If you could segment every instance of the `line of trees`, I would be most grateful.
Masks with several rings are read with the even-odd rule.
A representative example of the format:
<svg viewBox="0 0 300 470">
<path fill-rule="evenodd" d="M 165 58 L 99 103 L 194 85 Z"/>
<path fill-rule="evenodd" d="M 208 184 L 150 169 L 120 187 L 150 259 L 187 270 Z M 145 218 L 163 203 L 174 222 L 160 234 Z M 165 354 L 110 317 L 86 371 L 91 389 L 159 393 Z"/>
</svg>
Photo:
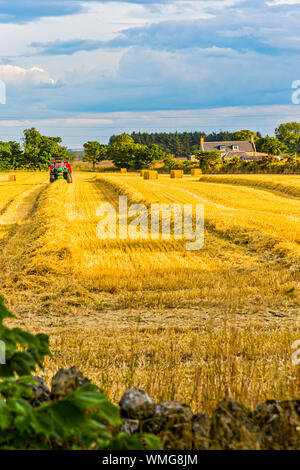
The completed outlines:
<svg viewBox="0 0 300 470">
<path fill-rule="evenodd" d="M 278 155 L 286 152 L 295 153 L 298 151 L 300 144 L 300 123 L 296 122 L 289 122 L 291 123 L 281 124 L 275 131 L 275 137 L 265 136 L 264 138 L 259 131 L 255 132 L 248 130 L 243 130 L 235 132 L 222 131 L 215 133 L 206 134 L 205 132 L 181 132 L 169 133 L 165 132 L 153 133 L 132 132 L 131 137 L 136 144 L 145 145 L 149 146 L 154 144 L 159 146 L 166 154 L 172 154 L 176 157 L 185 157 L 199 150 L 201 136 L 204 137 L 205 141 L 209 142 L 220 141 L 248 141 L 253 137 L 256 145 L 257 151 L 271 155 Z M 110 144 L 113 144 L 118 137 L 113 135 L 110 139 Z"/>
<path fill-rule="evenodd" d="M 66 147 L 61 145 L 62 141 L 61 137 L 50 137 L 42 135 L 41 133 L 34 128 L 24 130 L 24 136 L 21 144 L 17 142 L 13 141 L 6 142 L 0 141 L 0 170 L 16 170 L 20 169 L 31 170 L 40 170 L 47 169 L 51 160 L 55 158 L 60 159 L 69 159 L 70 155 Z"/>
<path fill-rule="evenodd" d="M 90 141 L 84 144 L 85 153 L 83 161 L 88 162 L 93 164 L 93 169 L 100 161 L 108 160 L 112 161 L 117 168 L 138 169 L 142 168 L 156 161 L 162 160 L 165 156 L 165 153 L 158 144 L 143 145 L 138 143 L 135 143 L 133 138 L 126 134 L 121 134 L 110 141 L 108 146 L 103 145 L 96 141 Z"/>
<path fill-rule="evenodd" d="M 206 141 L 228 140 L 238 141 L 254 139 L 257 151 L 271 156 L 285 154 L 286 159 L 295 157 L 300 151 L 300 123 L 292 122 L 279 125 L 275 132 L 275 137 L 265 136 L 249 130 L 243 130 L 233 133 L 223 131 L 206 135 L 202 132 L 180 133 L 132 133 L 132 135 L 122 134 L 118 136 L 112 136 L 107 146 L 97 141 L 90 141 L 84 144 L 84 161 L 92 163 L 94 169 L 100 161 L 111 160 L 117 168 L 124 168 L 137 170 L 148 166 L 155 162 L 176 157 L 187 157 L 192 154 L 198 157 L 200 167 L 204 170 L 220 164 L 220 153 L 200 152 L 200 139 L 202 135 Z M 25 129 L 22 144 L 14 141 L 4 142 L 0 141 L 0 170 L 15 170 L 19 169 L 36 170 L 42 170 L 47 168 L 52 158 L 70 159 L 71 156 L 66 147 L 62 145 L 62 139 L 58 137 L 50 137 L 42 135 L 37 129 Z"/>
</svg>

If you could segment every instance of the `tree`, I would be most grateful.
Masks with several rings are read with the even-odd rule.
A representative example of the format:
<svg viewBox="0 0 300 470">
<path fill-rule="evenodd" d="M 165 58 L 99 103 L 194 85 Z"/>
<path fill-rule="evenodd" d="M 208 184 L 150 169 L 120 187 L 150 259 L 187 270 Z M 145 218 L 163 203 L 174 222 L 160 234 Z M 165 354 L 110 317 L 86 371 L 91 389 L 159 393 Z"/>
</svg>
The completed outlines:
<svg viewBox="0 0 300 470">
<path fill-rule="evenodd" d="M 8 142 L 0 142 L 0 170 L 8 170 L 12 169 L 15 170 L 21 168 L 24 164 L 24 155 L 20 144 L 14 141 Z"/>
<path fill-rule="evenodd" d="M 154 144 L 145 145 L 134 142 L 133 138 L 126 134 L 122 134 L 118 136 L 114 136 L 108 148 L 108 156 L 118 168 L 123 167 L 129 169 L 129 168 L 140 169 L 156 161 L 163 159 L 164 153 L 158 145 Z"/>
<path fill-rule="evenodd" d="M 99 143 L 100 142 L 94 141 L 88 141 L 88 142 L 84 144 L 85 155 L 84 156 L 83 161 L 88 162 L 93 164 L 93 170 L 95 167 L 97 165 L 95 164 L 105 160 L 107 156 L 107 146 Z"/>
<path fill-rule="evenodd" d="M 250 130 L 241 130 L 236 132 L 235 132 L 232 137 L 232 140 L 241 141 L 250 141 L 252 137 L 255 141 L 258 137 L 256 133 Z"/>
<path fill-rule="evenodd" d="M 260 152 L 266 153 L 269 155 L 278 155 L 282 153 L 286 152 L 287 148 L 285 144 L 283 144 L 280 140 L 275 137 L 266 136 L 266 137 L 259 138 L 256 143 L 256 149 Z"/>
<path fill-rule="evenodd" d="M 156 161 L 162 160 L 165 154 L 158 145 L 154 144 L 149 146 L 138 144 L 134 144 L 134 169 L 140 169 Z"/>
<path fill-rule="evenodd" d="M 217 164 L 218 164 L 222 163 L 221 154 L 219 151 L 213 150 L 215 151 L 199 151 L 195 152 L 195 155 L 199 162 L 199 165 L 203 172 L 204 171 L 211 170 L 215 168 Z"/>
<path fill-rule="evenodd" d="M 24 130 L 24 154 L 26 166 L 31 169 L 37 169 L 41 170 L 47 168 L 49 164 L 52 159 L 68 159 L 69 155 L 66 147 L 58 145 L 63 141 L 60 137 L 50 137 L 44 136 L 38 131 L 34 128 Z"/>
<path fill-rule="evenodd" d="M 113 162 L 115 166 L 119 168 L 123 167 L 128 169 L 134 165 L 134 150 L 135 146 L 134 141 L 129 135 L 125 134 L 121 134 L 113 139 L 113 143 L 108 147 L 108 158 Z"/>
<path fill-rule="evenodd" d="M 295 154 L 300 151 L 299 147 L 300 145 L 300 123 L 296 122 L 291 122 L 287 123 L 282 123 L 279 127 L 275 129 L 275 134 L 278 139 L 287 146 L 289 151 Z"/>
</svg>

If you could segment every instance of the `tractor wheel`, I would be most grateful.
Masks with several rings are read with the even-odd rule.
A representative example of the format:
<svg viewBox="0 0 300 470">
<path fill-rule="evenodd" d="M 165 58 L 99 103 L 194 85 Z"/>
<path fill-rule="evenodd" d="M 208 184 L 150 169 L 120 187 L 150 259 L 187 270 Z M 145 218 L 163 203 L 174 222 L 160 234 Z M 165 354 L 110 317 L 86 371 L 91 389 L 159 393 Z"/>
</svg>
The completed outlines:
<svg viewBox="0 0 300 470">
<path fill-rule="evenodd" d="M 50 183 L 53 183 L 55 180 L 55 176 L 54 175 L 50 175 Z"/>
<path fill-rule="evenodd" d="M 71 173 L 68 173 L 67 176 L 67 181 L 69 184 L 72 183 L 72 177 Z"/>
</svg>

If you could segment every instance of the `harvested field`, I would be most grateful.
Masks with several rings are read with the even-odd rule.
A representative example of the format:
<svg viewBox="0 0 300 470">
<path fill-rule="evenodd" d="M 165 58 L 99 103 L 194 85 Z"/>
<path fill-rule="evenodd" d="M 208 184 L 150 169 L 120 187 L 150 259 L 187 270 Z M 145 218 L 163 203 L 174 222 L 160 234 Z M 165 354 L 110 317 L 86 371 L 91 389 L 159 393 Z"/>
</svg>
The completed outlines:
<svg viewBox="0 0 300 470">
<path fill-rule="evenodd" d="M 59 367 L 68 367 L 74 364 L 103 389 L 116 403 L 125 390 L 133 386 L 144 388 L 158 401 L 174 399 L 191 404 L 193 410 L 211 411 L 224 396 L 229 395 L 251 407 L 268 398 L 283 399 L 296 397 L 300 386 L 300 370 L 291 362 L 292 342 L 300 338 L 299 324 L 300 315 L 299 280 L 300 252 L 300 207 L 299 200 L 300 176 L 247 175 L 188 177 L 176 180 L 162 174 L 158 181 L 145 181 L 137 174 L 96 176 L 92 174 L 75 173 L 73 186 L 61 180 L 49 185 L 46 174 L 19 173 L 16 182 L 0 179 L 0 289 L 18 318 L 13 322 L 31 331 L 50 333 L 53 356 L 42 375 L 48 380 Z M 98 222 L 97 209 L 102 201 L 117 207 L 119 195 L 127 195 L 130 203 L 144 203 L 148 208 L 151 203 L 203 203 L 205 208 L 205 245 L 201 251 L 186 251 L 184 240 L 100 240 L 96 233 Z"/>
</svg>

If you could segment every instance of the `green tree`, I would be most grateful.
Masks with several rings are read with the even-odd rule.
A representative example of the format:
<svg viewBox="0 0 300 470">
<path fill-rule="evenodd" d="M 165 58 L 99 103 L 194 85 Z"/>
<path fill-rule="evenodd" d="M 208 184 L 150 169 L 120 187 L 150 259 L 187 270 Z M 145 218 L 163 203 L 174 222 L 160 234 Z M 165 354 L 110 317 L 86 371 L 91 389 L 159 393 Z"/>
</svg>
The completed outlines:
<svg viewBox="0 0 300 470">
<path fill-rule="evenodd" d="M 134 144 L 134 162 L 133 164 L 135 169 L 140 169 L 152 163 L 157 161 L 162 160 L 165 154 L 158 145 L 154 144 L 149 146 L 138 144 Z"/>
<path fill-rule="evenodd" d="M 68 159 L 69 155 L 66 147 L 58 145 L 63 141 L 60 137 L 50 137 L 44 136 L 38 131 L 34 128 L 24 130 L 24 148 L 25 154 L 24 154 L 26 166 L 31 169 L 37 169 L 41 170 L 47 168 L 49 164 L 52 159 Z"/>
<path fill-rule="evenodd" d="M 275 129 L 275 134 L 278 139 L 286 145 L 289 151 L 295 154 L 300 152 L 300 123 L 296 122 L 291 122 L 287 123 L 282 123 L 279 127 Z"/>
<path fill-rule="evenodd" d="M 195 155 L 199 162 L 199 165 L 203 172 L 204 171 L 211 170 L 215 168 L 217 165 L 222 163 L 221 153 L 219 151 L 213 150 L 215 151 L 199 151 L 195 152 Z"/>
<path fill-rule="evenodd" d="M 118 136 L 113 136 L 111 143 L 108 148 L 108 158 L 113 161 L 114 165 L 119 168 L 123 167 L 128 169 L 130 168 L 139 169 L 156 161 L 163 159 L 164 153 L 158 145 L 154 144 L 145 145 L 139 143 L 135 143 L 132 137 L 126 134 L 122 134 Z M 136 140 L 139 140 L 136 135 Z"/>
<path fill-rule="evenodd" d="M 121 167 L 129 169 L 129 168 L 134 166 L 134 152 L 135 146 L 133 138 L 126 134 L 121 134 L 113 139 L 112 144 L 108 148 L 108 158 L 113 162 L 116 167 L 121 168 Z"/>
<path fill-rule="evenodd" d="M 287 148 L 285 144 L 275 137 L 266 136 L 266 137 L 259 138 L 256 143 L 256 148 L 259 152 L 266 153 L 269 155 L 278 155 L 282 153 L 286 152 Z"/>
<path fill-rule="evenodd" d="M 252 136 L 253 137 L 255 141 L 258 137 L 256 133 L 250 130 L 242 130 L 235 132 L 232 136 L 232 140 L 241 141 L 250 141 Z"/>
<path fill-rule="evenodd" d="M 95 169 L 96 163 L 103 161 L 107 158 L 107 146 L 99 143 L 98 141 L 88 141 L 88 142 L 84 144 L 85 155 L 84 156 L 83 161 L 88 162 L 93 164 L 93 169 Z"/>
<path fill-rule="evenodd" d="M 14 141 L 8 142 L 0 142 L 0 170 L 8 170 L 12 169 L 14 170 L 22 168 L 24 165 L 24 155 L 20 144 Z"/>
</svg>

